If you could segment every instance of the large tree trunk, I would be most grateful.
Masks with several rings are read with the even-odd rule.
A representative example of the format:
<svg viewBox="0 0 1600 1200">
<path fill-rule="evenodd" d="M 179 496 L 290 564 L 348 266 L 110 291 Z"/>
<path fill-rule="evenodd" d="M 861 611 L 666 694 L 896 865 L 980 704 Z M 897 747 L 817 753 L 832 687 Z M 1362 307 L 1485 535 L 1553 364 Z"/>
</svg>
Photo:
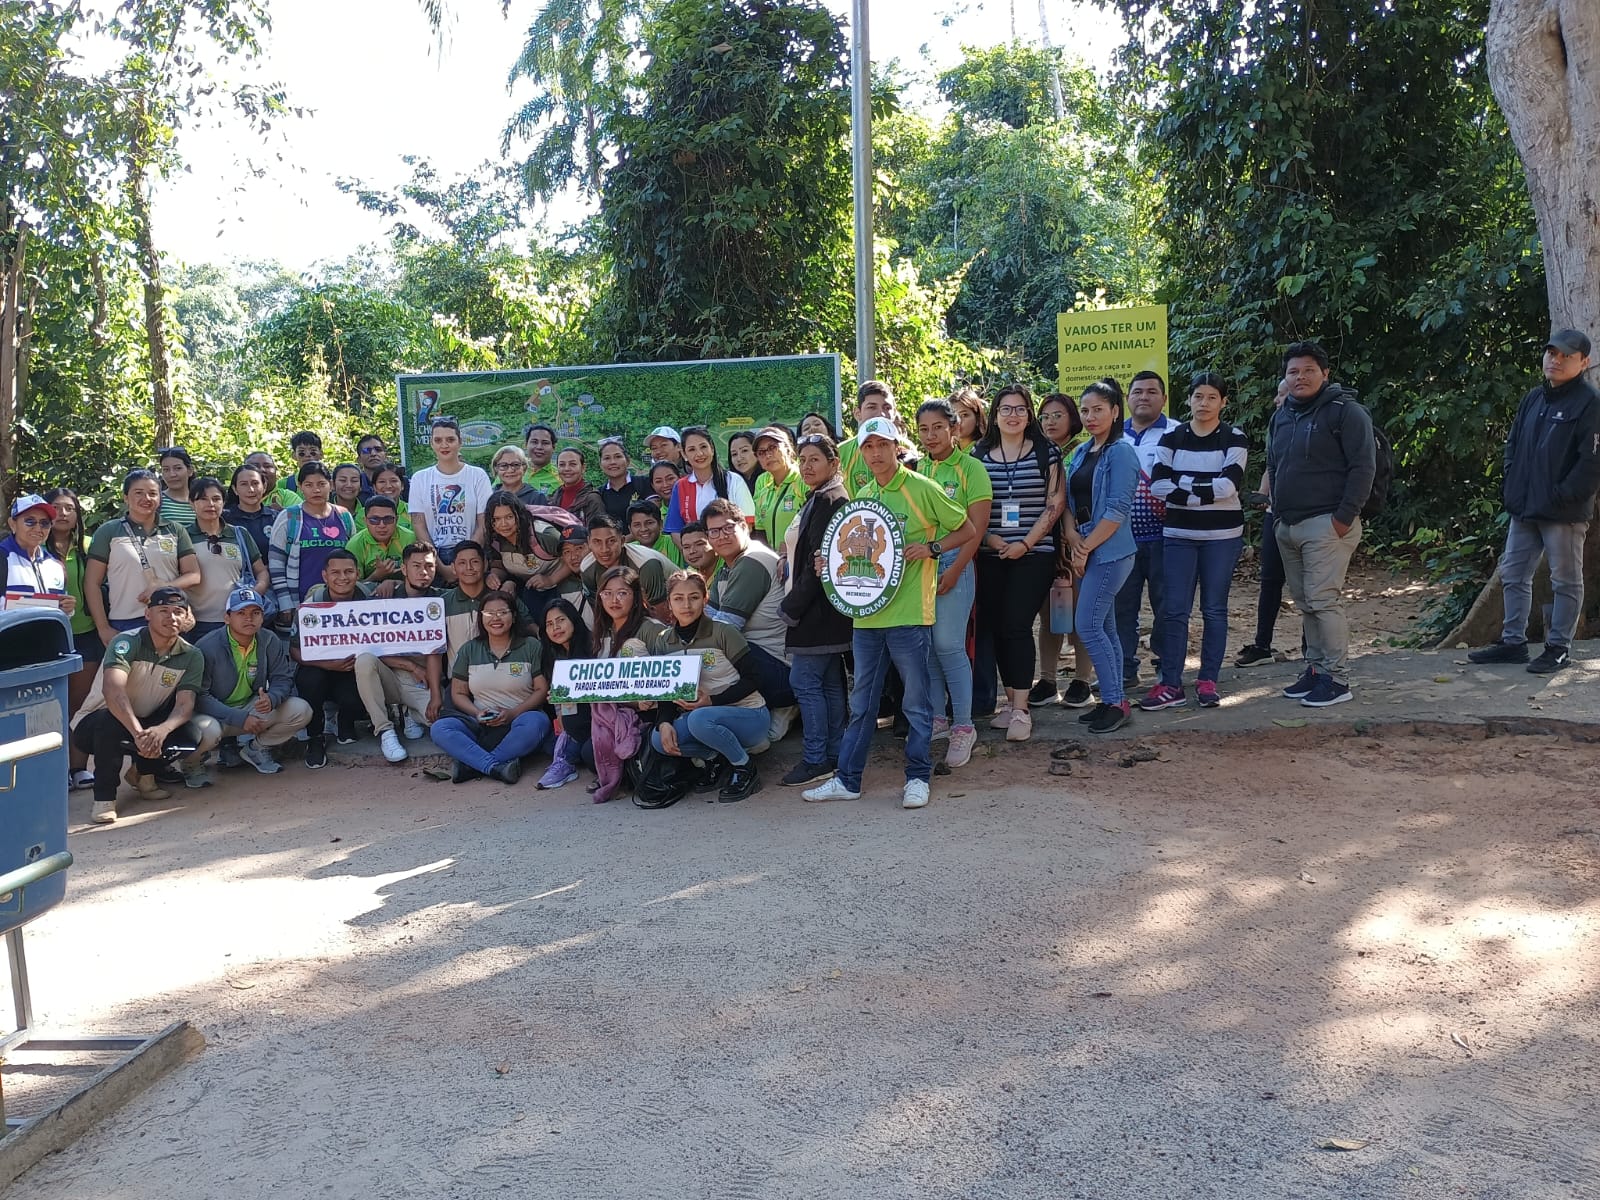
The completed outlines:
<svg viewBox="0 0 1600 1200">
<path fill-rule="evenodd" d="M 23 276 L 25 261 L 27 227 L 15 215 L 8 202 L 0 198 L 0 500 L 9 498 L 15 488 L 15 424 L 19 368 L 22 364 L 24 327 L 22 316 Z"/>
<path fill-rule="evenodd" d="M 1489 79 L 1523 164 L 1542 243 L 1552 328 L 1578 328 L 1600 339 L 1600 178 L 1594 167 L 1600 160 L 1600 4 L 1593 0 L 1492 0 L 1486 34 Z M 1502 614 L 1498 573 L 1487 584 L 1465 619 L 1442 640 L 1445 645 L 1486 643 L 1499 637 Z M 1591 521 L 1585 557 L 1585 619 L 1600 602 L 1600 516 Z M 1549 594 L 1547 578 L 1536 582 L 1535 620 L 1540 621 L 1538 598 Z M 1579 636 L 1586 636 L 1597 622 L 1581 619 Z"/>
<path fill-rule="evenodd" d="M 156 447 L 166 447 L 174 442 L 174 409 L 170 381 L 171 375 L 165 323 L 164 291 L 159 256 L 154 242 L 148 188 L 142 164 L 136 162 L 131 170 L 127 188 L 142 282 L 145 328 L 151 375 Z"/>
</svg>

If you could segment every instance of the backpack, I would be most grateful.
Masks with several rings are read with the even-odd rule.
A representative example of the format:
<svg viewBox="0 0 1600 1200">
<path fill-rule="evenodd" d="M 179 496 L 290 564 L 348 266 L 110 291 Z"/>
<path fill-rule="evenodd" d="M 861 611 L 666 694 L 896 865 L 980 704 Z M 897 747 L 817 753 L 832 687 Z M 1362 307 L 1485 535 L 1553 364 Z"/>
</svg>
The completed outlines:
<svg viewBox="0 0 1600 1200">
<path fill-rule="evenodd" d="M 577 516 L 566 509 L 556 506 L 527 504 L 526 508 L 532 516 L 535 536 L 531 548 L 536 556 L 546 561 L 553 561 L 559 558 L 562 535 L 567 529 L 584 528 L 584 522 Z"/>
<path fill-rule="evenodd" d="M 625 763 L 625 780 L 633 788 L 633 803 L 639 808 L 654 809 L 669 807 L 681 800 L 688 792 L 697 772 L 691 759 L 656 752 L 647 735 L 639 756 Z"/>
<path fill-rule="evenodd" d="M 1366 521 L 1379 515 L 1384 510 L 1395 472 L 1395 463 L 1392 444 L 1384 431 L 1372 416 L 1370 409 L 1356 401 L 1337 400 L 1333 402 L 1341 407 L 1341 416 L 1345 403 L 1353 403 L 1367 412 L 1373 431 L 1375 454 L 1375 470 L 1371 490 L 1359 515 Z M 1342 440 L 1342 419 L 1333 425 L 1333 434 Z"/>
</svg>

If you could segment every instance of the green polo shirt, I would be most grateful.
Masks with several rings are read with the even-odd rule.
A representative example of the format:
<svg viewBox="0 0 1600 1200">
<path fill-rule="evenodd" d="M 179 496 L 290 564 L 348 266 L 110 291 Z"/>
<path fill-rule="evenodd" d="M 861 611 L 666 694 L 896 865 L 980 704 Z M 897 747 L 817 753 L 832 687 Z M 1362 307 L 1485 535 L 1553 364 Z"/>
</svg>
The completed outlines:
<svg viewBox="0 0 1600 1200">
<path fill-rule="evenodd" d="M 670 535 L 663 533 L 650 548 L 669 560 L 679 568 L 683 568 L 685 564 L 677 544 Z"/>
<path fill-rule="evenodd" d="M 992 482 L 987 470 L 968 452 L 957 447 L 943 462 L 935 462 L 928 456 L 919 462 L 919 471 L 940 486 L 947 497 L 961 506 L 964 512 L 971 504 L 993 498 Z"/>
<path fill-rule="evenodd" d="M 553 498 L 562 486 L 558 475 L 552 461 L 536 471 L 525 473 L 524 484 L 545 493 L 550 498 L 548 502 L 554 504 Z"/>
<path fill-rule="evenodd" d="M 775 484 L 770 474 L 763 474 L 757 480 L 753 498 L 755 509 L 755 528 L 765 539 L 770 547 L 780 551 L 787 531 L 803 505 L 808 491 L 797 469 L 791 469 L 782 484 Z"/>
<path fill-rule="evenodd" d="M 533 693 L 535 679 L 542 674 L 540 641 L 533 638 L 514 636 L 505 655 L 496 659 L 485 638 L 474 636 L 462 645 L 454 657 L 450 678 L 466 682 L 474 704 L 481 710 L 507 711 L 525 703 Z"/>
<path fill-rule="evenodd" d="M 854 498 L 879 500 L 897 517 L 904 546 L 935 541 L 959 528 L 967 518 L 965 508 L 947 496 L 941 486 L 923 475 L 912 473 L 901 464 L 887 483 L 880 485 L 872 478 Z M 876 614 L 855 620 L 857 628 L 887 628 L 930 624 L 934 623 L 938 562 L 930 558 L 907 563 L 900 583 L 891 601 Z"/>
<path fill-rule="evenodd" d="M 861 455 L 857 442 L 852 437 L 839 446 L 839 470 L 847 496 L 853 499 L 858 497 L 862 488 L 873 481 L 871 472 Z"/>
<path fill-rule="evenodd" d="M 181 689 L 199 695 L 203 684 L 204 658 L 198 649 L 180 636 L 167 654 L 158 654 L 145 627 L 118 634 L 107 646 L 100 671 L 73 722 L 74 726 L 88 714 L 106 707 L 103 692 L 105 669 L 116 668 L 126 672 L 125 688 L 132 710 L 141 720 L 155 712 Z"/>
<path fill-rule="evenodd" d="M 357 557 L 360 573 L 363 579 L 368 577 L 380 559 L 388 559 L 400 564 L 405 547 L 414 543 L 416 539 L 414 532 L 397 525 L 396 531 L 387 546 L 380 545 L 368 529 L 361 528 L 344 547 Z"/>
</svg>

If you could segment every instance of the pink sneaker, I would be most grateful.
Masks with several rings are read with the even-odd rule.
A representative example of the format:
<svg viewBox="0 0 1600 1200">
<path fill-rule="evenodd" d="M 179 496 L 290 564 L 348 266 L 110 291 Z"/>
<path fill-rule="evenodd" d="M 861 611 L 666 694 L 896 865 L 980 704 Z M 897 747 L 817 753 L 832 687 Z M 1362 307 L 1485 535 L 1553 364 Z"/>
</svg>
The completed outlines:
<svg viewBox="0 0 1600 1200">
<path fill-rule="evenodd" d="M 1186 695 L 1181 687 L 1172 687 L 1158 683 L 1149 690 L 1145 697 L 1138 702 L 1138 707 L 1144 711 L 1153 711 L 1186 705 L 1187 701 Z"/>
<path fill-rule="evenodd" d="M 1202 707 L 1216 707 L 1220 705 L 1221 699 L 1215 682 L 1210 680 L 1201 680 L 1196 684 L 1197 702 Z"/>
<path fill-rule="evenodd" d="M 949 718 L 942 716 L 935 716 L 932 724 L 931 741 L 938 741 L 949 737 L 951 729 Z"/>
</svg>

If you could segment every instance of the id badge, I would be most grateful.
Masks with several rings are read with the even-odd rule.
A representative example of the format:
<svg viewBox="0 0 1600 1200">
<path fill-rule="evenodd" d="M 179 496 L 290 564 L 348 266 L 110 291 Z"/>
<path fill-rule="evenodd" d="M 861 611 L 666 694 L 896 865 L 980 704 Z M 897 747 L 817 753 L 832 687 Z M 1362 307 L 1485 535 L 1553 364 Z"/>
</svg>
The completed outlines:
<svg viewBox="0 0 1600 1200">
<path fill-rule="evenodd" d="M 1020 502 L 1014 501 L 1003 501 L 1002 505 L 1001 522 L 1003 528 L 1011 529 L 1020 528 Z"/>
</svg>

